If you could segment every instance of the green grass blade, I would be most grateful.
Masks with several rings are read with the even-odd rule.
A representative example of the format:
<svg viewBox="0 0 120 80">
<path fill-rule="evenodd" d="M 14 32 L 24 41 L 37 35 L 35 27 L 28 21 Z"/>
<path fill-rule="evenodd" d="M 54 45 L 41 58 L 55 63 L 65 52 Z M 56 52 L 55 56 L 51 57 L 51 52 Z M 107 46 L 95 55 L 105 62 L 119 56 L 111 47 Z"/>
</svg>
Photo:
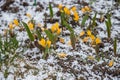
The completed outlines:
<svg viewBox="0 0 120 80">
<path fill-rule="evenodd" d="M 43 59 L 46 59 L 48 55 L 49 49 L 50 48 L 46 47 L 45 50 L 43 57 Z"/>
<path fill-rule="evenodd" d="M 71 43 L 72 46 L 74 50 L 75 48 L 76 39 L 74 33 L 71 33 L 70 35 Z"/>
<path fill-rule="evenodd" d="M 86 21 L 87 21 L 88 17 L 88 15 L 85 15 L 83 18 L 82 22 L 81 23 L 82 28 L 84 26 Z"/>
<path fill-rule="evenodd" d="M 0 68 L 2 64 L 2 58 L 1 54 L 2 50 L 2 45 L 1 34 L 0 37 Z"/>
<path fill-rule="evenodd" d="M 61 24 L 63 25 L 63 22 L 65 17 L 63 11 L 60 16 L 61 20 Z"/>
<path fill-rule="evenodd" d="M 0 48 L 2 51 L 2 45 L 1 34 L 0 37 Z"/>
<path fill-rule="evenodd" d="M 34 41 L 34 38 L 28 26 L 25 22 L 22 22 L 22 23 L 26 30 L 31 41 Z"/>
<path fill-rule="evenodd" d="M 92 20 L 93 21 L 92 26 L 95 27 L 96 25 L 96 21 L 95 23 L 96 20 L 97 12 L 96 12 Z"/>
<path fill-rule="evenodd" d="M 18 47 L 18 42 L 16 38 L 16 36 L 13 37 L 9 39 L 11 40 L 9 41 L 10 45 L 9 46 L 16 48 Z"/>
<path fill-rule="evenodd" d="M 49 7 L 50 15 L 51 19 L 53 16 L 53 10 L 51 4 L 52 3 L 49 3 Z"/>
<path fill-rule="evenodd" d="M 63 23 L 66 28 L 68 28 L 69 31 L 74 33 L 74 31 L 72 27 L 65 21 L 63 19 Z"/>
<path fill-rule="evenodd" d="M 45 30 L 45 32 L 47 36 L 52 43 L 54 42 L 54 36 L 49 30 Z"/>
<path fill-rule="evenodd" d="M 9 74 L 8 69 L 9 68 L 7 68 L 4 73 L 4 77 L 7 78 Z"/>
<path fill-rule="evenodd" d="M 65 21 L 63 19 L 63 24 L 64 24 L 66 28 L 69 28 L 67 29 L 71 32 L 70 33 L 71 44 L 73 48 L 74 49 L 75 49 L 75 45 L 76 39 L 75 37 L 73 28 Z"/>
<path fill-rule="evenodd" d="M 34 0 L 34 2 L 33 6 L 36 6 L 37 4 L 36 0 Z"/>
<path fill-rule="evenodd" d="M 11 63 L 14 61 L 17 56 L 16 52 L 11 59 L 10 62 Z"/>
<path fill-rule="evenodd" d="M 114 54 L 116 57 L 117 45 L 117 39 L 115 38 L 113 46 L 114 48 Z"/>
<path fill-rule="evenodd" d="M 41 37 L 42 39 L 41 33 L 37 28 L 36 33 L 38 37 L 40 41 Z"/>
<path fill-rule="evenodd" d="M 107 14 L 108 24 L 110 27 L 112 26 L 111 21 L 111 14 Z"/>
<path fill-rule="evenodd" d="M 111 31 L 108 21 L 105 21 L 105 22 L 107 29 L 107 33 L 109 39 L 111 36 Z"/>
</svg>

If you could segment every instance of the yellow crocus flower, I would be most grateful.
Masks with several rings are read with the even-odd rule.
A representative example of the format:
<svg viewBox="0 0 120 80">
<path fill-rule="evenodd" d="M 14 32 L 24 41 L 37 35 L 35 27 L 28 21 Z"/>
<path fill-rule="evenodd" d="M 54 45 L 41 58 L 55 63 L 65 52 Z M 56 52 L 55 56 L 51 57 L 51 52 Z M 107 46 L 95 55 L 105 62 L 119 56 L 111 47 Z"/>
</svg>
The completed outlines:
<svg viewBox="0 0 120 80">
<path fill-rule="evenodd" d="M 67 45 L 71 46 L 71 41 L 68 41 Z"/>
<path fill-rule="evenodd" d="M 110 60 L 108 66 L 111 67 L 113 66 L 114 62 L 112 59 L 111 62 Z"/>
<path fill-rule="evenodd" d="M 77 10 L 75 6 L 74 6 L 70 9 L 74 12 Z"/>
<path fill-rule="evenodd" d="M 95 40 L 96 44 L 102 43 L 101 42 L 100 37 L 99 39 L 98 36 Z"/>
<path fill-rule="evenodd" d="M 57 22 L 53 25 L 58 29 L 59 27 L 59 23 Z"/>
<path fill-rule="evenodd" d="M 84 35 L 86 33 L 83 31 L 81 32 L 80 33 L 80 37 Z"/>
<path fill-rule="evenodd" d="M 46 47 L 46 43 L 45 39 L 42 38 L 39 42 L 38 40 L 38 42 L 41 46 L 45 48 Z"/>
<path fill-rule="evenodd" d="M 87 57 L 89 60 L 94 60 L 95 58 L 91 55 Z"/>
<path fill-rule="evenodd" d="M 50 48 L 51 44 L 51 41 L 50 40 L 44 41 L 46 40 L 42 38 L 40 41 L 37 42 L 43 47 L 46 48 L 46 47 Z"/>
<path fill-rule="evenodd" d="M 58 7 L 60 10 L 62 9 L 63 5 L 61 4 L 59 4 Z"/>
<path fill-rule="evenodd" d="M 86 6 L 81 9 L 81 10 L 84 14 L 84 12 L 88 12 L 91 11 L 90 7 Z"/>
<path fill-rule="evenodd" d="M 16 19 L 14 19 L 13 22 L 17 27 L 19 24 L 18 20 Z"/>
<path fill-rule="evenodd" d="M 3 35 L 6 36 L 7 34 L 7 29 L 4 29 L 4 31 Z"/>
<path fill-rule="evenodd" d="M 89 30 L 87 30 L 87 35 L 91 36 L 91 31 Z"/>
<path fill-rule="evenodd" d="M 45 28 L 41 27 L 41 29 L 44 33 Z"/>
<path fill-rule="evenodd" d="M 86 11 L 83 7 L 81 10 L 84 14 Z"/>
<path fill-rule="evenodd" d="M 66 7 L 64 7 L 64 10 L 65 14 L 70 15 L 70 10 Z"/>
<path fill-rule="evenodd" d="M 51 27 L 51 31 L 54 33 L 56 31 L 56 27 L 54 25 Z"/>
<path fill-rule="evenodd" d="M 83 40 L 83 42 L 87 42 L 89 39 L 89 37 L 85 37 Z"/>
<path fill-rule="evenodd" d="M 43 26 L 39 23 L 36 25 L 39 27 Z"/>
<path fill-rule="evenodd" d="M 77 21 L 79 20 L 79 16 L 74 16 L 74 20 Z"/>
<path fill-rule="evenodd" d="M 64 58 L 68 55 L 65 53 L 59 53 L 58 56 L 60 58 Z"/>
<path fill-rule="evenodd" d="M 59 27 L 59 23 L 57 21 L 56 23 L 52 25 L 51 30 L 53 33 L 55 32 L 59 35 L 61 31 L 61 29 Z"/>
<path fill-rule="evenodd" d="M 47 40 L 46 44 L 49 49 L 51 45 L 51 41 L 49 40 Z"/>
<path fill-rule="evenodd" d="M 64 38 L 61 38 L 59 39 L 61 43 L 64 43 L 64 41 L 65 43 Z"/>
<path fill-rule="evenodd" d="M 32 30 L 34 29 L 34 26 L 32 22 L 29 22 L 28 25 L 29 29 Z"/>
<path fill-rule="evenodd" d="M 26 16 L 30 18 L 31 18 L 31 14 L 27 13 L 26 12 Z"/>
<path fill-rule="evenodd" d="M 79 20 L 79 16 L 77 12 L 74 12 L 74 20 L 77 21 Z"/>
<path fill-rule="evenodd" d="M 61 32 L 61 29 L 59 27 L 57 30 L 57 31 L 58 36 Z"/>
<path fill-rule="evenodd" d="M 90 35 L 91 40 L 95 41 L 93 40 L 95 40 L 95 36 L 94 35 Z"/>
<path fill-rule="evenodd" d="M 57 30 L 58 28 L 59 30 L 59 23 L 57 21 L 56 23 L 52 25 L 51 30 L 52 32 L 56 32 Z"/>
<path fill-rule="evenodd" d="M 9 24 L 9 29 L 12 30 L 14 28 L 12 23 Z"/>
<path fill-rule="evenodd" d="M 90 8 L 87 6 L 84 7 L 86 11 L 90 11 Z"/>
</svg>

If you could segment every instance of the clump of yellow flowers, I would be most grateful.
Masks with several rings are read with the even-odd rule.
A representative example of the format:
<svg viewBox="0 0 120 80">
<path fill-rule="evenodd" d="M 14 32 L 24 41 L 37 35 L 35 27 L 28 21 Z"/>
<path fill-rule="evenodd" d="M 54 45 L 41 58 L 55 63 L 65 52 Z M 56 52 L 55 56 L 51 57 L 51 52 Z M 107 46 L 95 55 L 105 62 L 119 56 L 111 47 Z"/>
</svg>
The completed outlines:
<svg viewBox="0 0 120 80">
<path fill-rule="evenodd" d="M 69 8 L 65 7 L 63 8 L 65 9 L 63 9 L 65 13 L 65 14 L 70 15 L 71 14 Z"/>
<path fill-rule="evenodd" d="M 60 12 L 64 12 L 65 14 L 70 15 L 71 14 L 69 8 L 65 6 L 64 6 L 61 4 L 59 4 L 58 7 Z"/>
<path fill-rule="evenodd" d="M 74 5 L 71 9 L 72 12 L 76 12 L 77 9 Z"/>
<path fill-rule="evenodd" d="M 14 19 L 13 22 L 9 23 L 9 29 L 12 30 L 15 26 L 19 26 L 19 21 L 16 19 Z"/>
<path fill-rule="evenodd" d="M 47 48 L 45 47 L 50 48 L 51 44 L 51 41 L 49 40 L 45 40 L 43 37 L 42 39 L 38 41 L 38 42 L 42 47 Z"/>
<path fill-rule="evenodd" d="M 68 7 L 64 6 L 61 4 L 59 4 L 58 7 L 60 11 L 60 12 L 64 12 L 65 14 L 69 16 L 70 15 L 73 13 L 74 18 L 72 18 L 76 21 L 80 20 L 79 19 L 79 16 L 77 10 L 77 9 L 74 5 L 70 10 Z"/>
<path fill-rule="evenodd" d="M 58 22 L 54 23 L 51 27 L 51 29 L 52 33 L 56 33 L 58 36 L 61 32 L 61 29 L 59 27 L 59 23 Z"/>
<path fill-rule="evenodd" d="M 88 30 L 86 31 L 87 35 L 88 36 L 84 37 L 83 42 L 88 42 L 88 40 L 90 40 L 92 44 L 93 46 L 93 44 L 96 45 L 100 43 L 101 43 L 101 39 L 99 37 L 95 37 L 90 30 Z M 84 35 L 86 34 L 84 33 L 86 32 L 82 31 L 81 30 L 80 37 Z"/>
<path fill-rule="evenodd" d="M 88 12 L 92 11 L 90 10 L 92 9 L 88 6 L 86 6 L 81 9 L 81 10 L 83 13 Z"/>
<path fill-rule="evenodd" d="M 71 14 L 69 8 L 65 6 L 65 7 L 61 4 L 59 4 L 58 7 L 60 11 L 60 12 L 64 12 L 65 14 L 70 15 Z"/>
<path fill-rule="evenodd" d="M 71 9 L 71 10 L 73 13 L 74 18 L 72 18 L 76 21 L 80 20 L 79 19 L 79 16 L 77 10 L 77 9 L 74 5 Z"/>
</svg>

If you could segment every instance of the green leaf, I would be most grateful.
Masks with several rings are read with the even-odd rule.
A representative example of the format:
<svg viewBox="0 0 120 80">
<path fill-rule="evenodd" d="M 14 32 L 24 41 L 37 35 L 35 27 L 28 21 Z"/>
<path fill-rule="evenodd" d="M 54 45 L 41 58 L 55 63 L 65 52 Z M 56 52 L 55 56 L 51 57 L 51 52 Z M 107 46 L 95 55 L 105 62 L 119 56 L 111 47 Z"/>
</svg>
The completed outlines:
<svg viewBox="0 0 120 80">
<path fill-rule="evenodd" d="M 52 43 L 54 43 L 54 36 L 49 30 L 45 30 L 45 32 L 47 36 Z"/>
<path fill-rule="evenodd" d="M 114 54 L 116 57 L 117 45 L 117 39 L 115 38 L 113 46 L 114 48 Z"/>
<path fill-rule="evenodd" d="M 16 52 L 11 59 L 10 62 L 11 63 L 14 61 L 17 56 Z"/>
<path fill-rule="evenodd" d="M 0 48 L 2 51 L 2 45 L 1 34 L 0 37 Z"/>
<path fill-rule="evenodd" d="M 112 26 L 111 21 L 111 14 L 107 14 L 108 24 L 109 28 L 110 27 Z"/>
<path fill-rule="evenodd" d="M 96 25 L 96 21 L 95 23 L 96 20 L 97 12 L 96 12 L 92 20 L 93 21 L 92 26 L 95 27 Z"/>
<path fill-rule="evenodd" d="M 76 39 L 74 33 L 71 32 L 70 36 L 71 42 L 71 44 L 73 48 L 74 50 L 75 48 Z"/>
<path fill-rule="evenodd" d="M 74 31 L 72 27 L 65 21 L 63 19 L 63 23 L 66 28 L 68 28 L 69 31 L 74 33 Z"/>
<path fill-rule="evenodd" d="M 9 68 L 7 68 L 4 73 L 4 77 L 7 78 L 9 74 L 8 69 Z"/>
<path fill-rule="evenodd" d="M 2 58 L 1 54 L 2 50 L 2 45 L 1 34 L 0 37 L 0 68 L 2 64 Z"/>
<path fill-rule="evenodd" d="M 61 20 L 61 24 L 64 25 L 63 23 L 65 16 L 65 15 L 62 11 L 60 16 Z"/>
<path fill-rule="evenodd" d="M 95 51 L 98 57 L 99 51 L 99 45 L 96 45 L 95 50 Z"/>
<path fill-rule="evenodd" d="M 105 22 L 107 29 L 107 34 L 109 39 L 111 36 L 111 28 L 110 30 L 111 26 L 110 28 L 108 21 L 105 21 Z"/>
<path fill-rule="evenodd" d="M 49 48 L 47 47 L 46 46 L 45 51 L 43 57 L 43 59 L 46 59 L 49 51 Z"/>
<path fill-rule="evenodd" d="M 34 38 L 28 26 L 25 22 L 22 22 L 22 23 L 26 30 L 31 41 L 34 41 Z"/>
<path fill-rule="evenodd" d="M 40 41 L 41 37 L 42 39 L 41 33 L 37 28 L 36 33 L 38 37 Z"/>
<path fill-rule="evenodd" d="M 18 42 L 16 38 L 16 36 L 12 37 L 14 38 L 10 38 L 10 43 L 9 41 L 10 45 L 8 45 L 16 49 L 18 48 Z"/>
<path fill-rule="evenodd" d="M 63 23 L 66 28 L 68 28 L 68 29 L 70 32 L 70 36 L 71 42 L 73 49 L 75 49 L 75 45 L 76 39 L 75 37 L 73 28 L 65 21 L 63 19 Z"/>
<path fill-rule="evenodd" d="M 52 3 L 49 3 L 49 7 L 50 15 L 51 19 L 53 16 L 53 10 L 51 4 Z"/>
<path fill-rule="evenodd" d="M 81 23 L 82 28 L 84 26 L 87 19 L 88 19 L 88 15 L 85 15 L 83 18 L 82 22 Z"/>
<path fill-rule="evenodd" d="M 32 5 L 36 6 L 37 5 L 36 0 L 34 0 L 34 4 Z"/>
<path fill-rule="evenodd" d="M 0 53 L 0 68 L 2 64 L 2 57 Z"/>
</svg>

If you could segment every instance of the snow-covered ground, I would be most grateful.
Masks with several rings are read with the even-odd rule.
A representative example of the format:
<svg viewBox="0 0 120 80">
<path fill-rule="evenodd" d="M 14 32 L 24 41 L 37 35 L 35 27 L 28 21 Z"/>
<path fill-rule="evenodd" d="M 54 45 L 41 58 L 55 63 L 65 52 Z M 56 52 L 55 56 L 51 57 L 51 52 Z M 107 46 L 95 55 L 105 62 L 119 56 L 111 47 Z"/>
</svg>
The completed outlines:
<svg viewBox="0 0 120 80">
<path fill-rule="evenodd" d="M 22 47 L 19 49 L 24 49 L 24 53 L 20 54 L 22 58 L 15 59 L 14 64 L 15 65 L 10 65 L 8 70 L 9 74 L 7 78 L 5 79 L 4 77 L 5 65 L 1 66 L 0 73 L 0 80 L 118 80 L 120 79 L 120 6 L 116 7 L 115 5 L 116 3 L 112 0 L 61 0 L 36 0 L 38 4 L 35 6 L 33 6 L 34 0 L 15 0 L 15 2 L 8 6 L 13 8 L 17 8 L 16 12 L 13 11 L 15 10 L 9 9 L 4 11 L 0 8 L 0 34 L 3 35 L 4 33 L 4 29 L 8 29 L 8 24 L 14 20 L 15 19 L 19 19 L 17 20 L 27 22 L 31 19 L 24 14 L 28 13 L 31 14 L 32 18 L 37 22 L 35 23 L 41 23 L 39 24 L 44 25 L 44 13 L 50 14 L 49 13 L 49 11 L 48 6 L 50 1 L 54 4 L 63 4 L 63 5 L 68 7 L 69 8 L 73 6 L 76 6 L 80 16 L 80 21 L 81 23 L 83 14 L 80 8 L 84 7 L 83 4 L 79 4 L 82 3 L 88 3 L 92 10 L 91 14 L 92 18 L 94 16 L 95 12 L 98 12 L 97 18 L 101 18 L 99 14 L 102 13 L 104 16 L 111 8 L 112 15 L 111 20 L 112 24 L 111 37 L 113 41 L 116 36 L 117 38 L 117 54 L 119 54 L 119 56 L 115 57 L 113 52 L 114 51 L 110 52 L 110 48 L 113 48 L 113 43 L 103 41 L 104 47 L 105 48 L 102 48 L 103 53 L 105 56 L 102 60 L 102 56 L 98 62 L 95 58 L 96 54 L 94 48 L 84 43 L 83 42 L 81 38 L 77 41 L 80 41 L 77 43 L 78 47 L 77 46 L 75 50 L 72 50 L 72 46 L 68 44 L 70 40 L 69 36 L 60 36 L 65 39 L 65 43 L 58 42 L 55 44 L 59 47 L 55 50 L 51 50 L 47 60 L 42 59 L 42 55 L 37 47 L 31 49 Z M 98 35 L 97 36 L 104 40 L 106 40 L 107 39 L 103 39 L 107 37 L 106 26 L 104 22 L 102 23 L 98 23 L 98 25 L 96 29 L 98 33 Z M 26 31 L 19 32 L 16 28 L 15 30 L 16 35 L 17 33 L 17 40 L 22 43 L 19 43 L 23 46 L 26 45 L 25 41 L 29 38 Z M 79 34 L 83 29 L 82 27 L 78 26 L 74 27 L 75 34 L 79 35 Z M 67 57 L 63 59 L 58 57 L 58 53 L 59 55 L 61 53 L 66 53 Z M 114 63 L 112 67 L 108 66 L 110 60 L 114 60 Z M 5 0 L 0 0 L 0 7 L 3 6 L 5 2 Z M 53 7 L 54 13 L 55 13 L 59 10 L 56 6 Z M 53 24 L 51 23 L 47 23 L 47 27 L 49 28 Z M 88 56 L 93 56 L 94 58 L 93 60 L 89 59 L 88 60 Z M 29 5 L 25 6 L 22 4 L 25 3 Z M 89 23 L 89 19 L 86 24 L 86 27 Z M 68 34 L 68 31 L 64 31 L 64 33 Z M 55 15 L 54 18 L 60 18 Z"/>
</svg>

